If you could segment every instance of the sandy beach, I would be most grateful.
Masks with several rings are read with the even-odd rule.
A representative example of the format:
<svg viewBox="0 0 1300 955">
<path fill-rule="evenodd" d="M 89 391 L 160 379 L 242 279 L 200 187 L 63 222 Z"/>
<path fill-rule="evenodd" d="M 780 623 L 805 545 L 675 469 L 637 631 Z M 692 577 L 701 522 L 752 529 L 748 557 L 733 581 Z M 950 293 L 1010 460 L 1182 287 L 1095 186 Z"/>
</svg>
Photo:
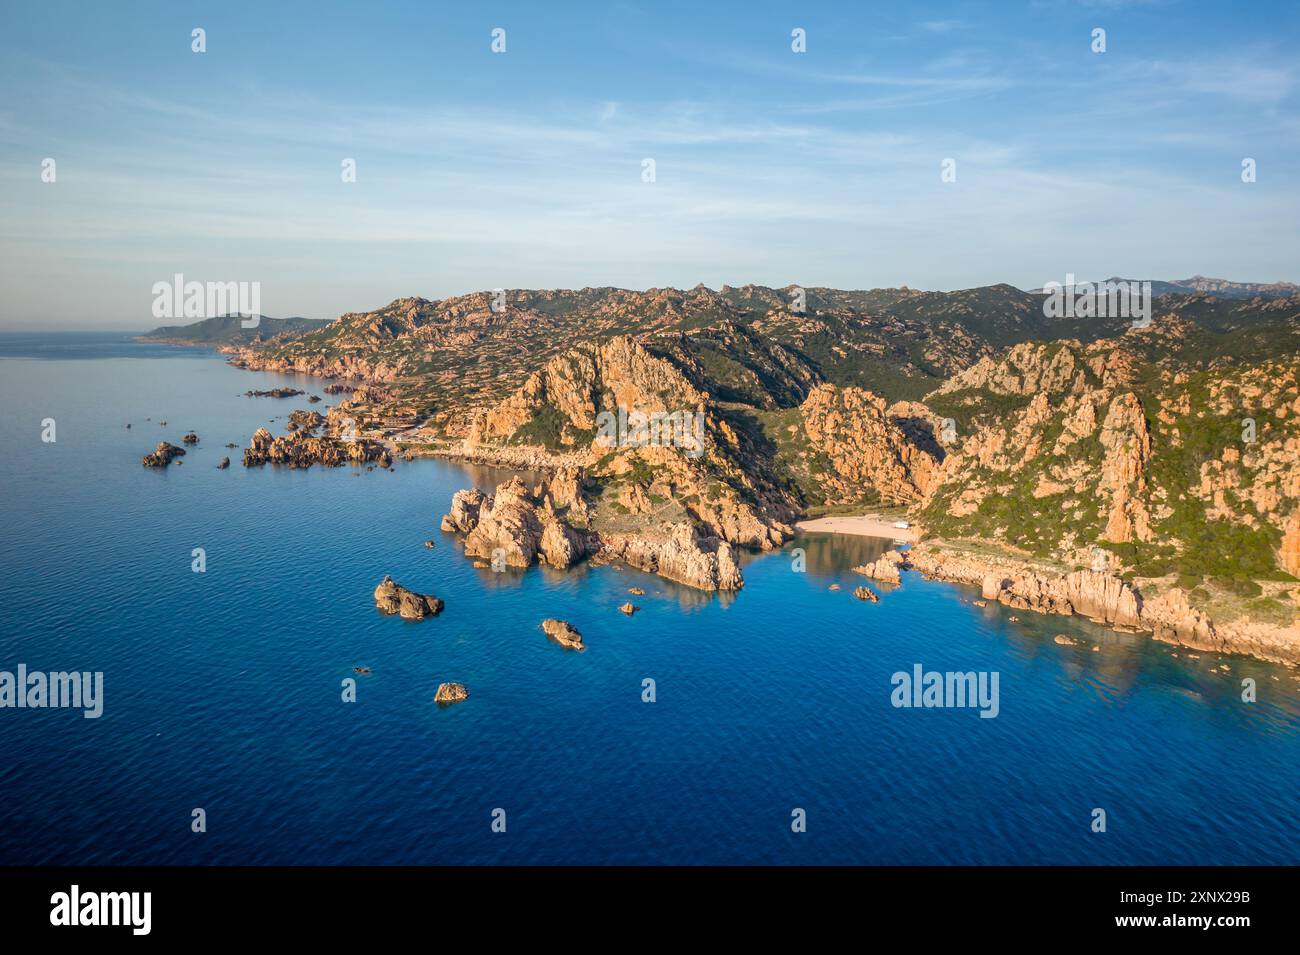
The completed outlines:
<svg viewBox="0 0 1300 955">
<path fill-rule="evenodd" d="M 797 522 L 796 527 L 801 531 L 826 532 L 887 538 L 914 543 L 918 538 L 917 530 L 913 527 L 905 529 L 894 527 L 894 520 L 874 514 L 856 516 L 848 515 L 830 516 Z"/>
</svg>

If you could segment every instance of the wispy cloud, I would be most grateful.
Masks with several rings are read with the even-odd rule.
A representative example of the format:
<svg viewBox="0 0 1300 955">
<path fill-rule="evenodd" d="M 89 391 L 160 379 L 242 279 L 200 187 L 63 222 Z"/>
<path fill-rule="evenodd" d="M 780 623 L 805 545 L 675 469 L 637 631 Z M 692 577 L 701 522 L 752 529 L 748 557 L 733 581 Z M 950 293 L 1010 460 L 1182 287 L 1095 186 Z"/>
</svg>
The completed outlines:
<svg viewBox="0 0 1300 955">
<path fill-rule="evenodd" d="M 1001 281 L 1033 286 L 1065 274 L 1283 273 L 1297 260 L 1300 198 L 1267 175 L 1247 188 L 1236 175 L 1236 153 L 1279 154 L 1300 142 L 1295 67 L 1286 44 L 1265 36 L 1173 47 L 1150 35 L 1139 49 L 1132 33 L 1103 57 L 1087 54 L 1086 30 L 1067 43 L 976 22 L 891 20 L 875 36 L 908 35 L 894 43 L 861 45 L 810 25 L 809 53 L 790 52 L 783 27 L 757 43 L 709 32 L 707 43 L 638 14 L 636 43 L 610 46 L 626 29 L 577 40 L 512 29 L 511 59 L 469 58 L 436 82 L 388 69 L 389 61 L 355 63 L 346 81 L 297 62 L 274 82 L 255 69 L 210 77 L 219 57 L 162 81 L 47 49 L 14 53 L 0 37 L 0 79 L 12 90 L 0 98 L 0 285 L 10 309 L 100 311 L 114 324 L 135 313 L 154 278 L 178 270 L 263 279 L 268 310 L 325 317 L 406 294 L 438 296 L 482 286 L 693 284 L 697 281 L 951 287 Z M 59 183 L 41 184 L 33 156 L 59 158 Z M 340 161 L 357 160 L 357 183 L 340 182 Z M 956 183 L 939 178 L 944 158 L 956 159 Z M 656 181 L 642 180 L 644 158 L 656 160 Z M 588 55 L 566 59 L 554 52 L 582 47 Z"/>
</svg>

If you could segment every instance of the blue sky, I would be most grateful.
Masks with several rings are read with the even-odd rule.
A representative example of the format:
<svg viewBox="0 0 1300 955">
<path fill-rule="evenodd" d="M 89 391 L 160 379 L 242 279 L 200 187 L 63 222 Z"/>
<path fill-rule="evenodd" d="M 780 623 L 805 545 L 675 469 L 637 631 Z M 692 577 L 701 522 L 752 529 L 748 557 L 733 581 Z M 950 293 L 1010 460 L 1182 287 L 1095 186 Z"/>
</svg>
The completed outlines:
<svg viewBox="0 0 1300 955">
<path fill-rule="evenodd" d="M 930 4 L 688 3 L 539 4 L 331 3 L 0 3 L 0 328 L 148 328 L 153 284 L 178 272 L 195 281 L 260 281 L 264 314 L 332 317 L 410 294 L 436 298 L 483 288 L 745 284 L 958 289 L 1003 281 L 1029 288 L 1067 277 L 1177 278 L 1199 273 L 1248 281 L 1300 280 L 1299 4 L 1056 2 Z M 1257 160 L 1258 181 L 1241 182 L 1242 157 Z M 192 28 L 206 29 L 207 53 L 191 53 Z M 806 30 L 807 53 L 791 52 L 791 29 Z M 1106 29 L 1106 53 L 1090 51 L 1092 28 Z M 57 182 L 41 182 L 43 158 L 56 159 Z M 506 30 L 506 53 L 490 52 L 494 27 Z M 356 159 L 357 182 L 340 181 L 343 159 Z M 956 182 L 940 181 L 943 159 L 956 159 Z M 655 183 L 641 181 L 644 158 L 655 159 Z"/>
</svg>

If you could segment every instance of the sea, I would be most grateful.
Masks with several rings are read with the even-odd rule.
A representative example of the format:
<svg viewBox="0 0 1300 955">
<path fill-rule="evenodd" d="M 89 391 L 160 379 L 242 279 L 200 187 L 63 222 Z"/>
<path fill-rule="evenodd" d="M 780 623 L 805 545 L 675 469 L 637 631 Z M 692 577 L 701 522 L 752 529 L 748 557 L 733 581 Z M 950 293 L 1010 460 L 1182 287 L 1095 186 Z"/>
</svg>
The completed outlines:
<svg viewBox="0 0 1300 955">
<path fill-rule="evenodd" d="M 710 595 L 621 566 L 496 571 L 476 567 L 438 523 L 457 488 L 491 488 L 509 473 L 425 458 L 381 468 L 244 469 L 239 454 L 258 426 L 282 433 L 291 410 L 332 404 L 319 379 L 234 369 L 212 350 L 138 343 L 128 333 L 0 334 L 0 671 L 102 672 L 102 715 L 73 708 L 0 708 L 0 864 L 1059 865 L 1300 864 L 1300 672 L 1242 657 L 1192 651 L 1072 619 L 977 605 L 978 591 L 908 573 L 875 604 L 854 599 L 854 567 L 892 547 L 890 540 L 822 534 L 798 537 L 779 552 L 744 555 L 742 592 Z M 899 675 L 928 672 L 997 676 L 997 707 L 900 705 Z M 371 594 L 384 575 L 446 601 L 442 615 L 414 623 L 378 613 Z M 193 430 L 201 440 L 167 470 L 142 468 L 142 455 Z M 550 616 L 570 621 L 585 637 L 581 653 L 549 641 L 538 625 Z M 325 401 L 245 397 L 246 390 L 299 387 Z M 440 682 L 464 682 L 470 698 L 450 707 L 433 701 Z"/>
</svg>

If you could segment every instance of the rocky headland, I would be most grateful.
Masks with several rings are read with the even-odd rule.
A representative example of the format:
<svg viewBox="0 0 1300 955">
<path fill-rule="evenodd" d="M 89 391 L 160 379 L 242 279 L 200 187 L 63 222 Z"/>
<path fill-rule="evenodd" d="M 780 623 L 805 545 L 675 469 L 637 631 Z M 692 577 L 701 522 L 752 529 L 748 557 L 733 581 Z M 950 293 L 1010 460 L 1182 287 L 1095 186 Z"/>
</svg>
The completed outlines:
<svg viewBox="0 0 1300 955">
<path fill-rule="evenodd" d="M 283 439 L 260 430 L 245 463 L 341 462 L 385 448 L 543 472 L 541 485 L 515 481 L 455 494 L 442 527 L 464 539 L 467 557 L 488 565 L 569 567 L 581 560 L 617 560 L 708 591 L 740 588 L 737 551 L 781 547 L 800 518 L 891 510 L 905 514 L 921 544 L 905 557 L 918 571 L 980 587 L 984 600 L 1019 610 L 1077 614 L 1185 644 L 1291 662 L 1300 659 L 1300 298 L 1293 289 L 1188 280 L 1159 295 L 1149 327 L 1114 318 L 1068 323 L 1046 317 L 1041 295 L 999 285 L 942 294 L 890 288 L 860 292 L 751 286 L 633 291 L 606 288 L 478 293 L 437 301 L 403 298 L 373 312 L 350 313 L 311 334 L 235 346 L 231 361 L 243 367 L 302 372 L 352 382 L 327 386 L 349 397 L 322 422 L 296 412 Z M 888 556 L 860 569 L 870 579 L 892 584 L 905 561 Z M 330 431 L 346 415 L 355 441 L 344 451 Z"/>
<path fill-rule="evenodd" d="M 579 472 L 565 471 L 556 475 L 548 486 L 528 487 L 518 476 L 499 485 L 491 496 L 475 489 L 458 490 L 452 499 L 450 511 L 442 517 L 441 529 L 463 536 L 465 556 L 482 558 L 498 569 L 505 567 L 526 568 L 538 563 L 564 569 L 588 557 L 597 562 L 617 561 L 704 590 L 739 590 L 744 582 L 729 543 L 703 532 L 688 520 L 644 529 L 636 533 L 617 533 L 599 530 L 592 526 L 592 509 L 582 488 L 583 480 Z"/>
<path fill-rule="evenodd" d="M 331 408 L 327 417 L 313 410 L 296 410 L 291 413 L 287 424 L 288 434 L 276 437 L 265 426 L 255 432 L 243 454 L 243 466 L 252 467 L 272 464 L 295 468 L 307 468 L 315 464 L 332 467 L 373 462 L 384 469 L 392 466 L 392 454 L 388 445 L 381 440 L 356 437 L 353 419 L 338 408 Z"/>
</svg>

